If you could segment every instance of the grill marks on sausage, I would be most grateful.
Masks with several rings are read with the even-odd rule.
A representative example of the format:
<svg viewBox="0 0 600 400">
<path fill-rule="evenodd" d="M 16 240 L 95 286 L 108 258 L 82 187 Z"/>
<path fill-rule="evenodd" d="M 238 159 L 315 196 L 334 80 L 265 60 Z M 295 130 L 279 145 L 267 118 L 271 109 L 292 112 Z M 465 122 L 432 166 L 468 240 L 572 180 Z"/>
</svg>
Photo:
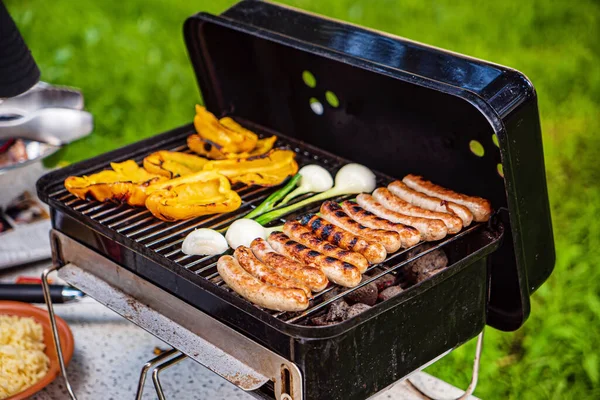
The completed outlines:
<svg viewBox="0 0 600 400">
<path fill-rule="evenodd" d="M 324 219 L 333 224 L 339 227 L 363 238 L 372 243 L 379 243 L 383 245 L 386 251 L 391 253 L 396 251 L 400 248 L 402 244 L 400 236 L 398 232 L 387 230 L 369 228 L 356 221 L 345 213 L 338 204 L 332 201 L 326 201 L 321 206 L 320 210 Z"/>
<path fill-rule="evenodd" d="M 261 261 L 273 269 L 278 273 L 286 278 L 294 280 L 306 285 L 311 290 L 317 292 L 325 289 L 329 282 L 324 273 L 319 269 L 307 266 L 301 263 L 274 251 L 265 239 L 257 238 L 251 244 L 251 249 L 256 257 Z"/>
<path fill-rule="evenodd" d="M 349 287 L 353 287 L 359 284 L 361 280 L 361 274 L 358 268 L 333 257 L 327 256 L 317 251 L 311 249 L 290 239 L 287 235 L 281 232 L 273 232 L 268 236 L 268 241 L 274 250 L 295 260 L 302 262 L 311 267 L 317 268 L 324 272 L 329 280 L 342 286 Z"/>
<path fill-rule="evenodd" d="M 401 243 L 403 248 L 411 247 L 419 242 L 421 238 L 419 231 L 413 227 L 398 223 L 393 222 L 389 220 L 376 215 L 369 211 L 354 203 L 346 201 L 342 203 L 342 208 L 354 219 L 368 227 L 375 229 L 383 229 L 397 232 L 400 236 Z M 360 194 L 357 198 L 357 202 L 361 196 L 370 196 L 365 194 Z"/>
<path fill-rule="evenodd" d="M 364 256 L 356 252 L 345 250 L 335 245 L 320 238 L 309 228 L 303 225 L 298 221 L 289 221 L 284 224 L 283 230 L 285 234 L 295 241 L 302 244 L 312 250 L 332 258 L 337 259 L 355 266 L 361 273 L 365 272 L 368 267 L 368 261 Z M 338 244 L 342 237 L 339 231 L 332 236 L 338 235 Z M 316 255 L 308 253 L 312 256 Z"/>
<path fill-rule="evenodd" d="M 303 218 L 299 220 L 301 224 L 312 230 L 313 234 L 319 238 L 332 243 L 342 249 L 362 254 L 370 264 L 376 264 L 384 261 L 387 255 L 384 246 L 379 243 L 372 243 L 362 238 L 327 221 L 316 215 L 312 214 L 309 218 Z"/>
</svg>

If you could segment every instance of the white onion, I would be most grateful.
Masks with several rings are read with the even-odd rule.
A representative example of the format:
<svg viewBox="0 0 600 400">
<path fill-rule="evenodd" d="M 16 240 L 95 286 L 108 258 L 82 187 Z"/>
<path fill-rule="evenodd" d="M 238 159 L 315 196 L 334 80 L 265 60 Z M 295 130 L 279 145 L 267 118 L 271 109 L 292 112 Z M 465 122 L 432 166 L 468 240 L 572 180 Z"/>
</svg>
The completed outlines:
<svg viewBox="0 0 600 400">
<path fill-rule="evenodd" d="M 182 244 L 182 253 L 189 255 L 217 255 L 226 251 L 229 247 L 226 238 L 220 233 L 212 229 L 202 228 L 194 231 L 187 235 Z"/>
<path fill-rule="evenodd" d="M 233 222 L 227 230 L 225 237 L 231 248 L 235 249 L 241 245 L 249 247 L 252 241 L 257 238 L 266 238 L 266 234 L 262 225 L 251 219 L 242 218 Z"/>
</svg>

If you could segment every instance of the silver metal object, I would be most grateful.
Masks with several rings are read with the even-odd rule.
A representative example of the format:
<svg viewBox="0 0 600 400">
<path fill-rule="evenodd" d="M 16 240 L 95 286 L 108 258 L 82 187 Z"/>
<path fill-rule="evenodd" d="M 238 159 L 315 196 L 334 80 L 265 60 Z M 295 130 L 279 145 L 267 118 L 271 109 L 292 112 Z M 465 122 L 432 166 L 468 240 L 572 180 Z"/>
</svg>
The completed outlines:
<svg viewBox="0 0 600 400">
<path fill-rule="evenodd" d="M 483 347 L 484 331 L 486 330 L 482 330 L 478 336 L 475 354 L 471 381 L 469 385 L 462 396 L 452 400 L 466 400 L 472 395 L 476 388 L 478 381 L 478 377 L 479 373 L 481 356 Z M 432 396 L 428 395 L 425 390 L 417 386 L 414 382 L 409 379 L 406 379 L 416 391 L 417 391 L 428 400 L 442 400 Z"/>
<path fill-rule="evenodd" d="M 91 114 L 85 111 L 65 108 L 44 108 L 27 114 L 20 118 L 5 120 L 0 120 L 0 139 L 20 138 L 47 143 L 51 145 L 58 146 L 69 143 L 87 135 L 93 130 L 93 118 Z"/>
<path fill-rule="evenodd" d="M 10 171 L 14 169 L 24 167 L 35 162 L 37 162 L 41 159 L 51 155 L 60 149 L 60 147 L 46 143 L 23 139 L 22 143 L 25 149 L 26 159 L 22 161 L 18 160 L 7 163 L 8 162 L 0 162 L 0 174 Z"/>
<path fill-rule="evenodd" d="M 166 400 L 159 378 L 159 373 L 163 370 L 168 368 L 182 361 L 187 358 L 185 354 L 181 354 L 169 360 L 162 363 L 153 370 L 152 374 L 152 378 L 155 389 L 158 396 L 159 400 Z"/>
<path fill-rule="evenodd" d="M 0 117 L 14 116 L 21 117 L 38 110 L 45 108 L 66 108 L 79 110 L 83 110 L 84 104 L 84 99 L 82 93 L 78 90 L 66 87 L 53 86 L 48 84 L 38 84 L 26 92 L 18 96 L 5 99 L 0 103 Z"/>
<path fill-rule="evenodd" d="M 137 389 L 136 394 L 136 400 L 142 400 L 143 390 L 148 371 L 155 365 L 162 362 L 167 359 L 181 353 L 175 349 L 170 350 L 166 351 L 149 361 L 145 363 L 141 371 Z"/>
<path fill-rule="evenodd" d="M 48 280 L 48 275 L 52 272 L 57 270 L 61 267 L 56 264 L 53 266 L 43 271 L 42 276 L 41 274 L 42 286 L 45 300 L 48 310 L 49 318 L 53 335 L 53 340 L 57 354 L 60 368 L 67 390 L 72 400 L 77 400 L 77 399 L 69 381 L 61 345 L 56 319 L 52 302 Z"/>
<path fill-rule="evenodd" d="M 169 344 L 188 356 L 242 389 L 248 391 L 256 390 L 270 380 L 274 383 L 276 399 L 280 400 L 285 393 L 295 400 L 303 399 L 301 373 L 295 364 L 271 351 L 195 308 L 122 268 L 116 264 L 57 231 L 51 231 L 51 241 L 56 264 L 60 266 L 59 277 L 111 309 Z M 282 382 L 283 375 L 289 378 L 286 382 Z"/>
</svg>

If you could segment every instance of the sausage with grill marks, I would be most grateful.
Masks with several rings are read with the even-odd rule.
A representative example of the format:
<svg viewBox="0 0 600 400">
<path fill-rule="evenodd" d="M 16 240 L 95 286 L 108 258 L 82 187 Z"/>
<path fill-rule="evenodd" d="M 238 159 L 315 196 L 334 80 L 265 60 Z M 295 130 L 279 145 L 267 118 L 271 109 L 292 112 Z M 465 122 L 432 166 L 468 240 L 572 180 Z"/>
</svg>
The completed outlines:
<svg viewBox="0 0 600 400">
<path fill-rule="evenodd" d="M 409 216 L 437 220 L 441 220 L 446 225 L 448 233 L 458 233 L 462 228 L 462 220 L 453 214 L 443 213 L 423 209 L 407 202 L 394 195 L 391 191 L 386 188 L 377 188 L 371 195 L 380 203 L 390 210 Z"/>
<path fill-rule="evenodd" d="M 343 249 L 353 251 L 361 254 L 367 259 L 369 263 L 374 264 L 380 263 L 384 261 L 387 255 L 385 247 L 379 243 L 372 242 L 372 243 L 341 228 L 336 225 L 332 224 L 316 215 L 312 214 L 308 214 L 298 219 L 298 222 L 312 230 L 316 236 L 333 244 Z"/>
<path fill-rule="evenodd" d="M 321 206 L 320 211 L 323 218 L 329 222 L 356 235 L 364 238 L 368 241 L 382 244 L 388 253 L 392 253 L 398 250 L 402 245 L 400 236 L 397 232 L 385 230 L 369 228 L 357 222 L 347 215 L 338 204 L 332 201 L 326 201 Z"/>
<path fill-rule="evenodd" d="M 294 288 L 286 289 L 274 286 L 261 281 L 247 272 L 238 262 L 233 256 L 226 255 L 220 257 L 217 263 L 217 270 L 222 278 L 228 286 L 241 296 L 255 304 L 268 309 L 280 311 L 302 311 L 307 309 L 309 305 L 308 298 L 303 290 Z"/>
<path fill-rule="evenodd" d="M 395 223 L 398 223 L 412 226 L 418 230 L 423 240 L 428 241 L 440 240 L 447 235 L 447 226 L 440 220 L 432 220 L 424 218 L 414 217 L 404 215 L 391 210 L 378 202 L 371 195 L 365 194 L 359 194 L 356 199 L 359 205 L 366 210 L 380 217 Z"/>
<path fill-rule="evenodd" d="M 319 238 L 308 228 L 296 221 L 289 221 L 284 224 L 283 232 L 292 239 L 310 248 L 310 249 L 318 251 L 324 255 L 332 257 L 348 263 L 355 266 L 362 274 L 368 269 L 368 260 L 362 255 L 355 252 L 342 249 L 330 243 Z"/>
<path fill-rule="evenodd" d="M 264 282 L 282 288 L 297 288 L 303 290 L 310 299 L 311 296 L 311 291 L 307 286 L 298 282 L 284 277 L 280 275 L 274 270 L 266 265 L 256 258 L 251 249 L 245 246 L 238 246 L 234 252 L 234 256 L 242 267 L 249 273 Z"/>
<path fill-rule="evenodd" d="M 349 201 L 346 201 L 341 204 L 343 210 L 352 218 L 359 223 L 367 227 L 374 229 L 380 229 L 397 232 L 400 236 L 402 248 L 407 248 L 417 244 L 421 239 L 421 234 L 416 228 L 398 223 L 396 223 L 380 217 L 364 209 L 357 204 Z"/>
<path fill-rule="evenodd" d="M 251 244 L 251 249 L 256 257 L 261 261 L 284 277 L 290 279 L 297 281 L 307 286 L 312 291 L 318 292 L 326 288 L 329 282 L 324 273 L 319 269 L 307 266 L 301 263 L 276 252 L 272 248 L 267 241 L 261 238 L 255 238 Z"/>
<path fill-rule="evenodd" d="M 412 189 L 401 181 L 397 180 L 388 185 L 388 189 L 396 196 L 414 205 L 428 210 L 453 214 L 459 217 L 462 221 L 464 227 L 469 226 L 473 220 L 473 215 L 470 210 L 466 207 L 456 203 L 427 195 L 427 194 Z"/>
<path fill-rule="evenodd" d="M 474 220 L 478 222 L 488 221 L 492 213 L 491 203 L 487 200 L 480 197 L 469 196 L 455 192 L 426 180 L 420 176 L 410 174 L 406 176 L 402 180 L 408 187 L 431 196 L 439 198 L 444 200 L 453 202 L 466 207 L 473 213 Z"/>
<path fill-rule="evenodd" d="M 299 243 L 292 240 L 282 232 L 273 232 L 268 236 L 268 241 L 275 251 L 313 267 L 318 268 L 323 271 L 329 280 L 344 287 L 356 287 L 361 281 L 361 272 L 354 266 L 332 257 L 326 256 Z"/>
</svg>

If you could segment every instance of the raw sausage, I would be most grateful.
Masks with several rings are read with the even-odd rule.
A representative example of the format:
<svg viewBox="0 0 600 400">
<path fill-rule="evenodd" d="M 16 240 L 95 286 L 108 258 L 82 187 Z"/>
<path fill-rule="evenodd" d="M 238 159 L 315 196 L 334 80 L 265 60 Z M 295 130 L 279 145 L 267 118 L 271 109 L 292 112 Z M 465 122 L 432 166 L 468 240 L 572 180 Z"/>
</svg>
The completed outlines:
<svg viewBox="0 0 600 400">
<path fill-rule="evenodd" d="M 413 189 L 434 197 L 453 202 L 466 207 L 473 213 L 475 221 L 480 222 L 486 221 L 490 218 L 492 211 L 491 205 L 489 201 L 480 197 L 469 196 L 455 192 L 426 180 L 420 176 L 409 174 L 403 178 L 403 182 L 409 187 Z"/>
<path fill-rule="evenodd" d="M 440 199 L 412 189 L 400 180 L 392 182 L 388 185 L 388 189 L 395 195 L 412 204 L 425 209 L 438 212 L 452 213 L 459 217 L 462 221 L 464 227 L 468 226 L 472 223 L 473 215 L 470 210 L 466 207 L 453 202 Z"/>
<path fill-rule="evenodd" d="M 360 206 L 366 210 L 380 217 L 388 220 L 392 222 L 411 226 L 417 229 L 420 233 L 422 239 L 426 241 L 431 241 L 443 239 L 447 234 L 447 229 L 442 220 L 431 220 L 424 218 L 407 216 L 391 210 L 376 201 L 371 195 L 365 194 L 361 194 L 357 196 L 357 201 Z"/>
<path fill-rule="evenodd" d="M 458 233 L 462 228 L 462 220 L 456 216 L 452 214 L 436 212 L 423 209 L 417 206 L 412 205 L 396 196 L 389 190 L 385 188 L 378 188 L 373 192 L 372 196 L 380 203 L 390 210 L 409 216 L 423 218 L 440 220 L 446 225 L 448 233 Z"/>
</svg>

